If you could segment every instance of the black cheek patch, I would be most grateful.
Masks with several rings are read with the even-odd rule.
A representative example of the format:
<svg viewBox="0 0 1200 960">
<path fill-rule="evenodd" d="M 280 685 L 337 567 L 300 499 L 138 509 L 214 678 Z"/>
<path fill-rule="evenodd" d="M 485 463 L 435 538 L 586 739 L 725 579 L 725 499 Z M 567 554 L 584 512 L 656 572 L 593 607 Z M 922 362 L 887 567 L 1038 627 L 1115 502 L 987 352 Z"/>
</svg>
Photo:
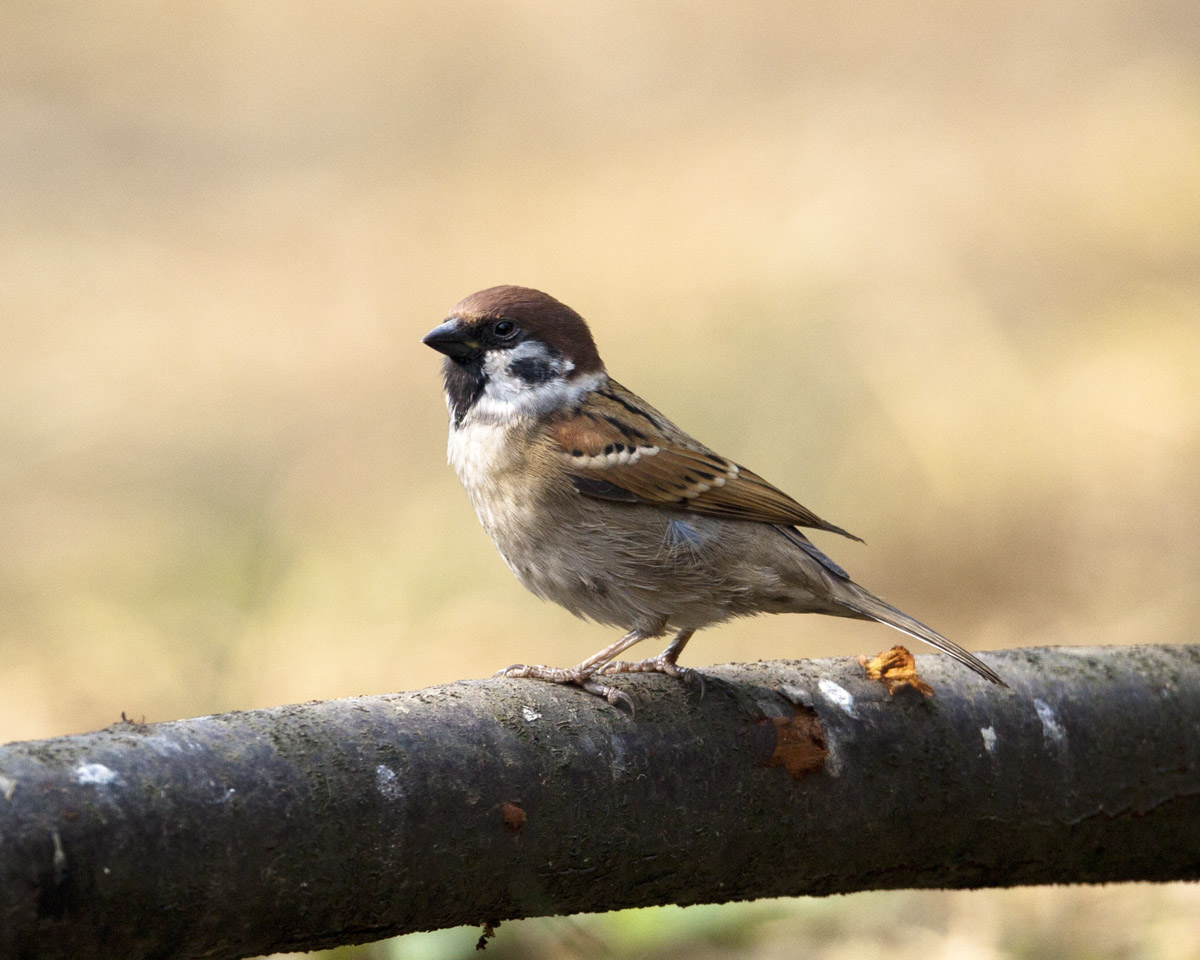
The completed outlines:
<svg viewBox="0 0 1200 960">
<path fill-rule="evenodd" d="M 512 359 L 508 365 L 508 370 L 511 375 L 529 384 L 541 384 L 554 379 L 558 374 L 555 364 L 546 356 L 526 356 Z"/>
</svg>

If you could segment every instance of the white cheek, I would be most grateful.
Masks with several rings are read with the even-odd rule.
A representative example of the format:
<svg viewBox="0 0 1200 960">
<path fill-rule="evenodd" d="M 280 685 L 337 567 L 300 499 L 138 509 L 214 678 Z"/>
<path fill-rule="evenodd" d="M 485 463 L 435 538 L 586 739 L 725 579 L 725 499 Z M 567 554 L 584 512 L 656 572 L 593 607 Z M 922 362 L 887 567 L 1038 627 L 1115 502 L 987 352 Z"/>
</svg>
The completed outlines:
<svg viewBox="0 0 1200 960">
<path fill-rule="evenodd" d="M 520 383 L 508 373 L 509 351 L 491 351 L 485 354 L 483 365 L 484 380 L 483 396 L 501 402 L 512 402 L 519 391 Z"/>
<path fill-rule="evenodd" d="M 526 341 L 511 349 L 489 351 L 484 358 L 483 368 L 485 383 L 482 400 L 490 402 L 494 414 L 508 408 L 520 413 L 542 411 L 553 398 L 574 366 L 572 362 L 537 341 Z M 523 363 L 539 366 L 545 371 L 545 378 L 535 383 L 514 371 Z"/>
<path fill-rule="evenodd" d="M 512 374 L 508 367 L 513 357 L 525 344 L 512 351 L 493 351 L 486 356 L 484 362 L 485 384 L 483 392 L 465 419 L 481 422 L 499 423 L 526 416 L 539 416 L 554 410 L 577 403 L 581 397 L 602 385 L 607 378 L 606 374 L 598 373 L 566 379 L 568 373 L 574 368 L 570 361 L 562 360 L 561 372 L 552 379 L 539 383 L 531 383 Z"/>
</svg>

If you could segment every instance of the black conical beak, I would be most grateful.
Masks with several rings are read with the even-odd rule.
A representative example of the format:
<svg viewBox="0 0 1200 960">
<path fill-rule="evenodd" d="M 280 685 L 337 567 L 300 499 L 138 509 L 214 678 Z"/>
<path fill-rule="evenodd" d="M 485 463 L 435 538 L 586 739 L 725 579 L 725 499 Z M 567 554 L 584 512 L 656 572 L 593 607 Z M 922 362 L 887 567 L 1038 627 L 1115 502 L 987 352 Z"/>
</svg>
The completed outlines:
<svg viewBox="0 0 1200 960">
<path fill-rule="evenodd" d="M 480 346 L 478 342 L 470 338 L 460 322 L 456 319 L 450 319 L 432 330 L 421 339 L 423 343 L 453 359 L 462 359 L 478 351 Z"/>
</svg>

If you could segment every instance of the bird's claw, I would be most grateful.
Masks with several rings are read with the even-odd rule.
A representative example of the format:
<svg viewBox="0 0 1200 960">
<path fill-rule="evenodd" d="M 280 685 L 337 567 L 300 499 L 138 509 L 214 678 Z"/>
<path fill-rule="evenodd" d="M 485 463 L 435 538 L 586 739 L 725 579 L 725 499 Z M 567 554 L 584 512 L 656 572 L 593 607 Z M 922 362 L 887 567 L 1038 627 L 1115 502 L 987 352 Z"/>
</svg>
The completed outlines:
<svg viewBox="0 0 1200 960">
<path fill-rule="evenodd" d="M 639 661 L 627 661 L 617 660 L 606 663 L 597 673 L 604 675 L 631 673 L 658 672 L 693 685 L 698 685 L 702 700 L 706 688 L 704 675 L 695 669 L 680 666 L 672 659 L 660 653 L 660 655 Z"/>
<path fill-rule="evenodd" d="M 585 672 L 577 668 L 561 668 L 538 665 L 516 664 L 495 672 L 494 677 L 534 679 L 567 685 L 575 685 L 587 692 L 601 697 L 614 706 L 625 704 L 629 709 L 631 716 L 636 712 L 633 700 L 619 688 L 592 679 L 594 672 Z"/>
<path fill-rule="evenodd" d="M 623 691 L 611 685 L 600 683 L 590 678 L 577 683 L 581 688 L 590 693 L 602 697 L 615 707 L 623 703 L 628 707 L 632 718 L 637 712 L 633 700 Z"/>
</svg>

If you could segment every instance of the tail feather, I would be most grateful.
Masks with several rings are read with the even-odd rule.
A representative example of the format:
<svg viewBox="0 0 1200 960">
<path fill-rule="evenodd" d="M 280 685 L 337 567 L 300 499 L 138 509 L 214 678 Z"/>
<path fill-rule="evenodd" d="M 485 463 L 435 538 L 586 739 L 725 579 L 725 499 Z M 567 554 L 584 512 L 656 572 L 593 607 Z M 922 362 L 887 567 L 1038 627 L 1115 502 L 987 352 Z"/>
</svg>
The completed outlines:
<svg viewBox="0 0 1200 960">
<path fill-rule="evenodd" d="M 842 583 L 846 593 L 835 597 L 837 601 L 865 618 L 877 621 L 936 647 L 993 683 L 1003 686 L 1008 686 L 992 669 L 968 651 L 915 619 L 851 582 Z"/>
</svg>

